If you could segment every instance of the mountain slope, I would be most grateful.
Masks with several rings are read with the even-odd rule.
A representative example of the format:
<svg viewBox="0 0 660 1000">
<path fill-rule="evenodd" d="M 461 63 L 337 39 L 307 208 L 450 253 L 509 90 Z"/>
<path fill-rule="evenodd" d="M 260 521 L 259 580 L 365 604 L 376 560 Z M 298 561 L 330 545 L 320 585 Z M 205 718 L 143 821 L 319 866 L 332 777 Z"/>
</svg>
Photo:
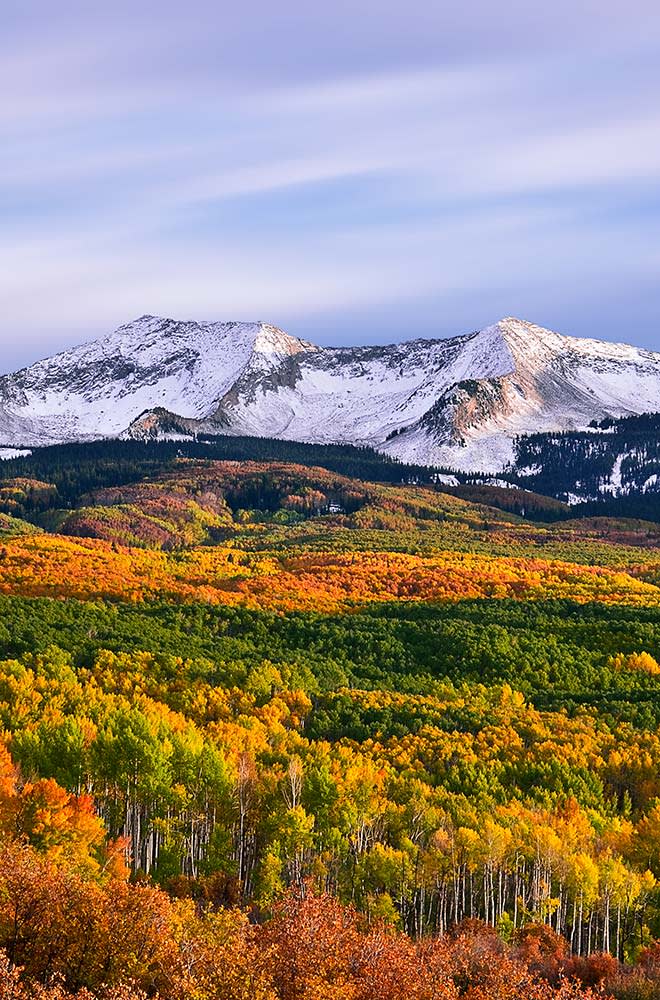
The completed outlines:
<svg viewBox="0 0 660 1000">
<path fill-rule="evenodd" d="M 373 446 L 406 461 L 492 471 L 503 468 L 513 457 L 512 437 L 523 433 L 585 427 L 591 420 L 657 409 L 660 405 L 660 355 L 623 345 L 565 337 L 516 319 L 506 319 L 477 333 L 447 340 L 420 340 L 388 347 L 325 349 L 295 354 L 276 370 L 263 375 L 246 370 L 240 380 L 222 400 L 206 429 L 220 428 L 229 433 L 263 435 L 320 442 L 342 441 Z"/>
<path fill-rule="evenodd" d="M 503 344 L 508 354 L 500 372 L 488 379 L 473 376 L 449 386 L 427 413 L 386 448 L 391 454 L 404 455 L 411 461 L 425 462 L 434 461 L 464 469 L 499 470 L 513 458 L 512 438 L 520 434 L 553 430 L 571 430 L 586 427 L 591 420 L 657 409 L 660 398 L 660 355 L 619 344 L 565 337 L 518 320 L 506 319 L 476 335 L 482 342 L 484 352 L 504 356 Z"/>
<path fill-rule="evenodd" d="M 142 411 L 159 406 L 197 420 L 209 415 L 249 363 L 264 373 L 295 352 L 314 348 L 264 323 L 184 323 L 145 315 L 103 339 L 69 350 L 0 379 L 0 441 L 14 444 L 86 439 L 120 434 Z"/>
<path fill-rule="evenodd" d="M 515 441 L 515 459 L 506 475 L 517 485 L 557 496 L 571 503 L 597 501 L 609 498 L 657 498 L 660 485 L 660 412 L 614 420 L 608 419 L 594 424 L 587 430 L 558 434 L 552 432 L 522 436 Z"/>
<path fill-rule="evenodd" d="M 372 446 L 407 461 L 489 471 L 501 469 L 513 459 L 513 436 L 533 432 L 579 429 L 604 418 L 660 410 L 660 355 L 625 345 L 566 337 L 512 317 L 472 334 L 443 340 L 419 339 L 396 345 L 349 348 L 321 348 L 262 323 L 185 323 L 145 316 L 102 340 L 65 353 L 0 379 L 0 442 L 13 445 L 117 435 L 154 437 L 203 432 L 275 437 L 321 443 L 340 442 Z"/>
</svg>

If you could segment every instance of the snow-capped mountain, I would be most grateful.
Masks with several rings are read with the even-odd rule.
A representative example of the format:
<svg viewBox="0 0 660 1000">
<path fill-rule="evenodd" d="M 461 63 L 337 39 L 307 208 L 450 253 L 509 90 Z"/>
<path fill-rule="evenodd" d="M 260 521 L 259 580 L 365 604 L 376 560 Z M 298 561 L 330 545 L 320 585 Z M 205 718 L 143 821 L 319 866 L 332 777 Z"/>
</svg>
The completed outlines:
<svg viewBox="0 0 660 1000">
<path fill-rule="evenodd" d="M 478 332 L 449 339 L 420 339 L 389 346 L 321 348 L 264 323 L 193 323 L 146 316 L 120 328 L 105 339 L 65 352 L 0 379 L 0 444 L 15 446 L 124 434 L 151 437 L 208 432 L 264 436 L 314 442 L 368 444 L 409 461 L 491 471 L 503 468 L 513 457 L 512 437 L 525 433 L 577 429 L 602 418 L 660 410 L 660 355 L 625 345 L 563 336 L 511 317 Z"/>
<path fill-rule="evenodd" d="M 264 323 L 212 323 L 178 322 L 148 315 L 119 328 L 106 338 L 66 351 L 0 379 L 0 443 L 35 444 L 120 435 L 142 412 L 159 406 L 195 420 L 206 418 L 247 369 L 264 374 L 298 351 L 315 351 L 313 345 L 298 340 Z"/>
</svg>

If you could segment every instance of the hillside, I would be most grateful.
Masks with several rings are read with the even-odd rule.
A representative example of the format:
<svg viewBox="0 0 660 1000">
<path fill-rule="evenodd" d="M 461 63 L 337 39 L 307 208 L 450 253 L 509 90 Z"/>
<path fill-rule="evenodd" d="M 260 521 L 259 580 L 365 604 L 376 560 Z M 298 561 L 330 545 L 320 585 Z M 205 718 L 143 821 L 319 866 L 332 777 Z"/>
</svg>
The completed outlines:
<svg viewBox="0 0 660 1000">
<path fill-rule="evenodd" d="M 585 431 L 556 434 L 534 434 L 520 437 L 515 443 L 515 458 L 510 471 L 514 482 L 575 503 L 622 498 L 652 499 L 657 492 L 660 478 L 660 413 L 651 413 L 617 420 L 612 419 L 594 420 Z"/>
<path fill-rule="evenodd" d="M 375 482 L 311 464 L 176 456 L 175 444 L 106 443 L 44 450 L 6 464 L 1 486 L 0 600 L 0 942 L 7 943 L 16 911 L 22 932 L 13 954 L 36 980 L 56 969 L 70 992 L 88 986 L 100 1000 L 129 1000 L 129 993 L 104 993 L 102 983 L 121 984 L 130 964 L 134 989 L 203 997 L 251 1000 L 258 981 L 264 1000 L 281 1000 L 295 954 L 300 983 L 335 976 L 338 962 L 318 953 L 320 934 L 332 956 L 360 955 L 342 973 L 358 998 L 413 996 L 411 983 L 422 984 L 420 998 L 551 999 L 562 976 L 578 977 L 562 1000 L 594 1000 L 585 990 L 596 983 L 623 1000 L 628 987 L 655 990 L 654 940 L 660 933 L 658 832 L 660 788 L 660 526 L 650 522 L 597 517 L 541 523 L 485 503 L 498 489 L 449 487 L 434 483 Z M 378 985 L 383 954 L 392 992 Z M 394 466 L 366 453 L 366 468 Z M 86 907 L 84 936 L 76 907 Z"/>
</svg>

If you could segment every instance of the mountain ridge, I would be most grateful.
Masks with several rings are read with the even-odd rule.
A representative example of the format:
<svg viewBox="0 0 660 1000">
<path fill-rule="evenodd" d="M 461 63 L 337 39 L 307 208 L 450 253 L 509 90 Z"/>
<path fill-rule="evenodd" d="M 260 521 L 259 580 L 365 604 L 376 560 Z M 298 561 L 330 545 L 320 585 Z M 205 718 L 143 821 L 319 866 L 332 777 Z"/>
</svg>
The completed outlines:
<svg viewBox="0 0 660 1000">
<path fill-rule="evenodd" d="M 0 378 L 0 444 L 18 446 L 122 436 L 150 438 L 203 432 L 275 437 L 319 443 L 347 443 L 372 446 L 402 460 L 469 470 L 498 471 L 512 461 L 514 437 L 526 433 L 580 429 L 593 421 L 660 409 L 660 354 L 626 344 L 570 337 L 509 316 L 479 331 L 444 339 L 422 337 L 392 344 L 351 347 L 323 347 L 291 335 L 269 323 L 179 321 L 146 314 L 100 339 L 62 352 Z"/>
</svg>

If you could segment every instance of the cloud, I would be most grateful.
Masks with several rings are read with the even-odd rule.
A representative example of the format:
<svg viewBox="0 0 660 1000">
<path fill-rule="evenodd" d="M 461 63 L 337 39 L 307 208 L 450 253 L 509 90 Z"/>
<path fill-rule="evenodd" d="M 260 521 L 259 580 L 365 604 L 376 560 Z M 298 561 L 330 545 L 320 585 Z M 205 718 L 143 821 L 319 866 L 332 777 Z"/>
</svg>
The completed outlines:
<svg viewBox="0 0 660 1000">
<path fill-rule="evenodd" d="M 8 3 L 7 28 L 0 40 L 0 83 L 7 98 L 0 109 L 0 212 L 0 283 L 4 368 L 147 311 L 222 318 L 231 314 L 290 322 L 312 339 L 317 321 L 327 340 L 370 340 L 397 330 L 406 337 L 412 312 L 431 335 L 472 328 L 491 309 L 511 313 L 519 301 L 532 319 L 563 297 L 580 318 L 575 331 L 617 337 L 623 308 L 612 309 L 613 286 L 624 304 L 644 298 L 638 314 L 650 325 L 660 300 L 658 266 L 660 142 L 660 12 L 648 2 L 557 3 L 541 11 L 524 3 L 448 5 L 339 2 L 330 8 L 252 2 L 237 9 L 195 0 L 188 6 L 117 3 L 111 11 L 72 1 L 57 12 L 37 0 L 28 25 L 23 5 Z M 636 335 L 648 342 L 658 333 L 649 326 Z"/>
</svg>

